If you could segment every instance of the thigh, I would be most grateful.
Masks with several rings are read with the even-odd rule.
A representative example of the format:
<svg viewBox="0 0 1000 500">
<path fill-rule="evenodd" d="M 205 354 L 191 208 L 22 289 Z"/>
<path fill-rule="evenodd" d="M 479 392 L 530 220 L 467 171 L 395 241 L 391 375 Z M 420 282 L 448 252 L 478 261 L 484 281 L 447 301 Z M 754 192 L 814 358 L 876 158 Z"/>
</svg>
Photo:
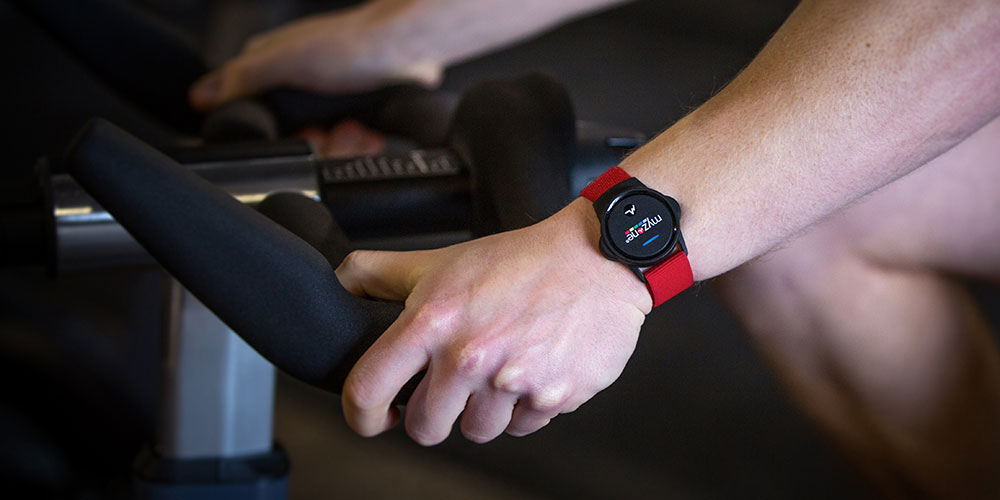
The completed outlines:
<svg viewBox="0 0 1000 500">
<path fill-rule="evenodd" d="M 995 472 L 1000 456 L 1000 361 L 990 326 L 953 275 L 1000 280 L 1000 122 L 996 120 L 936 160 L 819 223 L 795 239 L 717 280 L 719 288 L 798 404 L 883 492 L 906 498 L 918 494 L 974 498 L 1000 487 Z"/>
<path fill-rule="evenodd" d="M 767 356 L 798 376 L 808 373 L 820 380 L 830 375 L 821 358 L 864 380 L 885 380 L 889 386 L 909 380 L 920 366 L 944 366 L 981 349 L 994 352 L 988 323 L 954 276 L 1000 281 L 1000 119 L 997 119 L 939 158 L 826 219 L 794 239 L 717 280 L 721 292 Z M 969 350 L 958 357 L 948 348 Z"/>
<path fill-rule="evenodd" d="M 1000 122 L 996 120 L 944 155 L 812 227 L 797 238 L 718 280 L 719 288 L 796 400 L 873 481 L 889 492 L 930 492 L 963 491 L 969 497 L 999 488 L 994 472 L 1000 458 L 1000 361 L 990 327 L 962 287 L 950 277 L 957 275 L 996 280 L 1000 277 Z"/>
<path fill-rule="evenodd" d="M 874 263 L 893 268 L 925 270 L 992 280 L 1000 279 L 1000 119 L 996 119 L 951 150 L 921 168 L 873 193 L 820 225 L 819 231 L 835 232 L 847 239 L 843 243 Z"/>
</svg>

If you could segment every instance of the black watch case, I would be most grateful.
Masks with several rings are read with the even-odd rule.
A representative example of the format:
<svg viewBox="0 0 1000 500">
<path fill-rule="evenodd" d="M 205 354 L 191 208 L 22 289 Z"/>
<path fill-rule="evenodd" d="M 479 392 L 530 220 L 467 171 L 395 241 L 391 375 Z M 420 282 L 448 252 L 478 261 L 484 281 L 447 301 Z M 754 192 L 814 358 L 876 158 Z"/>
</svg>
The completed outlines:
<svg viewBox="0 0 1000 500">
<path fill-rule="evenodd" d="M 645 284 L 644 270 L 662 261 L 674 253 L 679 245 L 682 251 L 688 252 L 679 228 L 681 212 L 678 202 L 672 198 L 647 187 L 636 178 L 630 178 L 610 188 L 594 202 L 594 208 L 601 225 L 600 250 L 606 258 L 627 264 Z"/>
</svg>

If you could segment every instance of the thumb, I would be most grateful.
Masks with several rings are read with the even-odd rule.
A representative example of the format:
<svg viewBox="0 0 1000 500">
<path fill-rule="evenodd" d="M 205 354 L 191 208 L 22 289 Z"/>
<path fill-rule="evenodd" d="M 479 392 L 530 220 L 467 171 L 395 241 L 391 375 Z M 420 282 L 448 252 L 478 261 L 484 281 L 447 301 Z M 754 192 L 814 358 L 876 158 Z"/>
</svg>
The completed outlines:
<svg viewBox="0 0 1000 500">
<path fill-rule="evenodd" d="M 336 270 L 336 274 L 342 285 L 352 294 L 388 300 L 403 301 L 408 297 L 432 258 L 433 250 L 403 252 L 357 250 L 350 253 Z"/>
<path fill-rule="evenodd" d="M 193 84 L 189 90 L 189 102 L 194 109 L 201 111 L 207 111 L 227 102 L 243 97 L 255 94 L 273 84 L 273 72 L 268 71 L 269 64 L 256 55 L 243 55 L 231 60 L 221 68 L 205 75 Z"/>
</svg>

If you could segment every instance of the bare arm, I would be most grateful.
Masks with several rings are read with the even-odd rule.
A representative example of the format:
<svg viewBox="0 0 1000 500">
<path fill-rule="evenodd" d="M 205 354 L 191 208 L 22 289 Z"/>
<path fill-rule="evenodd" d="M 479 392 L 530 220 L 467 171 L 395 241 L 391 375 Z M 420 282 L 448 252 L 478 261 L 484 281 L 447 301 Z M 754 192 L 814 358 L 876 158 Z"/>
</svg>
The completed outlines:
<svg viewBox="0 0 1000 500">
<path fill-rule="evenodd" d="M 754 62 L 722 92 L 628 159 L 623 168 L 651 185 L 678 196 L 685 208 L 683 226 L 697 280 L 716 276 L 756 256 L 849 203 L 920 166 L 958 143 L 1000 112 L 1000 3 L 993 1 L 806 1 L 801 4 Z"/>
<path fill-rule="evenodd" d="M 622 167 L 645 183 L 677 198 L 684 210 L 682 225 L 697 280 L 711 278 L 757 256 L 819 220 L 942 153 L 1000 112 L 1000 3 L 990 0 L 951 2 L 923 0 L 847 1 L 805 0 L 757 58 L 725 90 L 626 160 Z M 648 292 L 624 266 L 604 259 L 597 250 L 598 222 L 585 200 L 577 200 L 553 217 L 528 228 L 438 250 L 418 252 L 355 252 L 337 273 L 353 292 L 406 301 L 405 312 L 356 365 L 344 388 L 346 421 L 362 435 L 374 435 L 394 425 L 401 415 L 389 404 L 401 385 L 424 366 L 429 372 L 411 399 L 405 416 L 408 433 L 421 444 L 433 444 L 445 438 L 460 414 L 463 434 L 477 441 L 489 440 L 504 431 L 518 436 L 537 430 L 558 414 L 571 411 L 615 380 L 632 352 L 644 314 L 652 307 Z M 547 238 L 558 229 L 559 239 Z"/>
<path fill-rule="evenodd" d="M 375 0 L 366 7 L 376 24 L 382 26 L 388 35 L 390 50 L 398 50 L 406 60 L 428 60 L 446 66 L 519 41 L 575 17 L 600 9 L 623 3 L 628 0 L 567 0 L 554 2 L 550 0 L 484 0 L 473 2 L 461 0 Z"/>
<path fill-rule="evenodd" d="M 365 90 L 395 81 L 410 81 L 436 87 L 446 66 L 521 40 L 574 17 L 622 3 L 627 0 L 372 0 L 359 6 L 303 19 L 251 39 L 241 53 L 218 70 L 207 75 L 192 87 L 191 102 L 197 109 L 207 109 L 227 101 L 279 86 L 291 86 L 323 93 L 332 93 Z"/>
</svg>

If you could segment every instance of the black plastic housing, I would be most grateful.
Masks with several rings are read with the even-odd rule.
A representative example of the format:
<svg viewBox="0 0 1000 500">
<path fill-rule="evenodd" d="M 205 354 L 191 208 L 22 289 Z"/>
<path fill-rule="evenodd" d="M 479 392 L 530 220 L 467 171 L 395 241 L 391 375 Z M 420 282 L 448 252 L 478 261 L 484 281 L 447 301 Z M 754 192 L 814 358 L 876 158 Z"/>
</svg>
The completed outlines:
<svg viewBox="0 0 1000 500">
<path fill-rule="evenodd" d="M 599 247 L 603 255 L 608 259 L 624 263 L 629 266 L 645 284 L 646 279 L 640 269 L 654 265 L 675 252 L 678 244 L 686 254 L 687 249 L 679 228 L 681 209 L 679 203 L 674 199 L 645 186 L 642 182 L 635 178 L 629 178 L 610 188 L 594 201 L 594 208 L 601 225 L 601 235 Z M 634 194 L 642 194 L 651 196 L 663 202 L 672 216 L 674 224 L 670 236 L 670 240 L 663 250 L 652 256 L 644 259 L 639 259 L 625 254 L 614 247 L 610 242 L 609 226 L 606 219 L 621 199 Z"/>
</svg>

